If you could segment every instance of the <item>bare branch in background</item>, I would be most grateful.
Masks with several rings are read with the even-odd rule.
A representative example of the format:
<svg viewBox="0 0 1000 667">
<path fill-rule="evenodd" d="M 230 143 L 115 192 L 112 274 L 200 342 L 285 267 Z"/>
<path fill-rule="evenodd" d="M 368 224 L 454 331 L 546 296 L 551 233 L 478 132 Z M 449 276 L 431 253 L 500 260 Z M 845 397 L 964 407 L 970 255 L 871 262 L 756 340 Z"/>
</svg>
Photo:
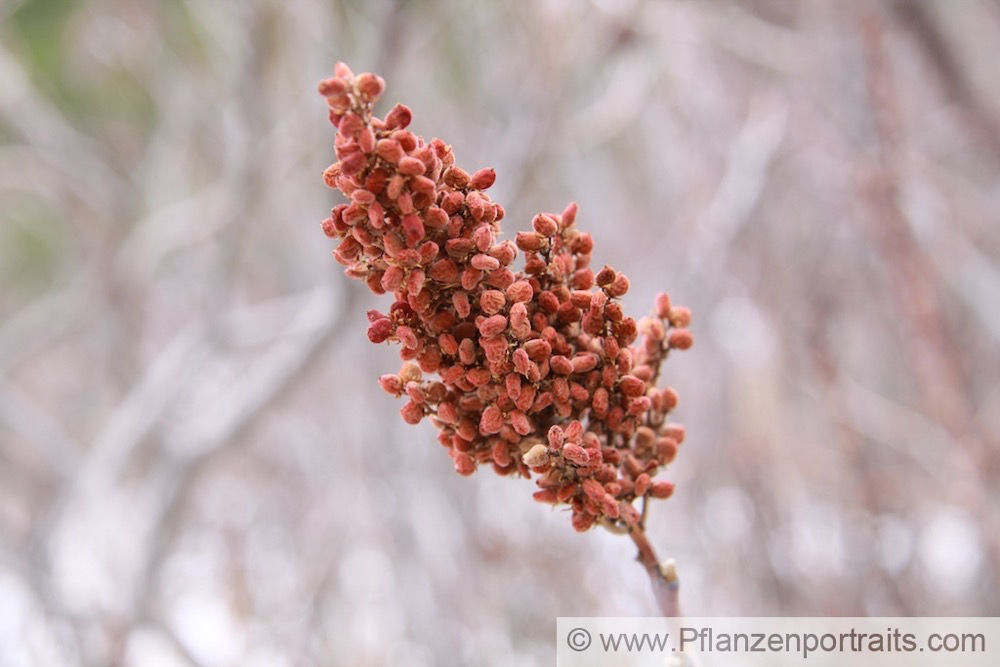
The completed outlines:
<svg viewBox="0 0 1000 667">
<path fill-rule="evenodd" d="M 353 664 L 550 664 L 555 616 L 656 614 L 646 570 L 627 563 L 637 546 L 598 532 L 580 541 L 560 511 L 540 512 L 521 486 L 468 483 L 442 468 L 432 429 L 397 427 L 391 400 L 367 379 L 398 370 L 397 362 L 357 333 L 372 303 L 341 296 L 318 223 L 336 200 L 316 180 L 332 159 L 332 141 L 317 134 L 315 85 L 338 59 L 391 74 L 389 97 L 420 109 L 421 134 L 445 136 L 471 168 L 496 167 L 508 238 L 531 227 L 531 214 L 577 200 L 604 262 L 636 270 L 624 306 L 639 313 L 660 288 L 692 307 L 699 344 L 662 378 L 681 391 L 678 418 L 689 427 L 669 511 L 652 512 L 642 526 L 649 543 L 678 560 L 686 614 L 999 614 L 1000 532 L 996 517 L 1000 399 L 1000 321 L 993 304 L 1000 285 L 1000 90 L 994 85 L 1000 20 L 992 3 L 693 3 L 681 1 L 473 3 L 457 7 L 390 0 L 363 2 L 144 3 L 23 0 L 0 9 L 0 595 L 0 664 L 79 664 L 326 664 L 335 652 Z M 621 575 L 596 578 L 612 564 Z"/>
</svg>

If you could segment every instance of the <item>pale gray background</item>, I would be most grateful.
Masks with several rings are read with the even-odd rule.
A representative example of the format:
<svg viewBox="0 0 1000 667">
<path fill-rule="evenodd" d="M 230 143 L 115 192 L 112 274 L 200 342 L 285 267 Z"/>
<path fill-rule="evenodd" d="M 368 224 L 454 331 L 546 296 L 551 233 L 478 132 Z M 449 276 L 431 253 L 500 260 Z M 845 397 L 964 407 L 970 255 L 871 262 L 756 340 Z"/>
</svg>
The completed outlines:
<svg viewBox="0 0 1000 667">
<path fill-rule="evenodd" d="M 681 568 L 684 607 L 690 614 L 998 614 L 1000 561 L 1000 85 L 1000 6 L 994 2 L 806 2 L 695 0 L 539 0 L 530 2 L 5 0 L 0 6 L 0 662 L 4 665 L 398 665 L 550 665 L 557 615 L 638 615 L 656 612 L 629 540 L 599 531 L 577 536 L 564 513 L 534 503 L 525 480 L 456 476 L 430 425 L 407 427 L 374 379 L 398 367 L 395 350 L 367 343 L 365 309 L 387 305 L 343 277 L 318 224 L 338 198 L 320 180 L 333 157 L 331 128 L 315 85 L 339 59 L 386 76 L 386 103 L 407 102 L 419 133 L 445 138 L 468 171 L 494 166 L 509 237 L 537 212 L 580 202 L 579 224 L 596 238 L 595 262 L 625 270 L 633 282 L 625 306 L 641 316 L 661 288 L 694 311 L 695 348 L 669 360 L 664 376 L 678 391 L 689 438 L 666 477 L 678 483 L 677 495 L 651 512 L 650 536 Z"/>
</svg>

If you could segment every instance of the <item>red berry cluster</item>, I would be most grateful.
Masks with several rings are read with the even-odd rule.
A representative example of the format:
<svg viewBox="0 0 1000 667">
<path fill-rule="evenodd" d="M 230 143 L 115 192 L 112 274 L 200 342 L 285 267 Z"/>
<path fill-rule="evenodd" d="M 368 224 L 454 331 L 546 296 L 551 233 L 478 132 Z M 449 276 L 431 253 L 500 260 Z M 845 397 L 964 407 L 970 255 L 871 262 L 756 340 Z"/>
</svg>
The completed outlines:
<svg viewBox="0 0 1000 667">
<path fill-rule="evenodd" d="M 687 349 L 692 343 L 689 310 L 672 305 L 665 293 L 657 296 L 655 315 L 637 324 L 616 301 L 630 288 L 627 276 L 607 266 L 595 273 L 590 267 L 593 239 L 576 228 L 577 205 L 571 203 L 560 215 L 540 213 L 532 221 L 533 231 L 516 233 L 516 241 L 497 241 L 504 209 L 485 193 L 496 178 L 492 168 L 470 174 L 456 165 L 451 147 L 436 138 L 428 142 L 406 129 L 413 117 L 407 106 L 395 105 L 382 120 L 371 113 L 384 88 L 384 80 L 370 72 L 355 76 L 345 64 L 337 64 L 335 76 L 319 83 L 337 131 L 335 146 L 338 161 L 325 171 L 325 182 L 351 200 L 335 207 L 322 226 L 327 235 L 341 240 L 333 255 L 351 277 L 365 281 L 373 292 L 395 297 L 388 313 L 370 311 L 368 335 L 373 343 L 398 342 L 405 362 L 399 374 L 382 376 L 379 383 L 388 393 L 409 398 L 400 413 L 411 424 L 429 415 L 458 472 L 467 476 L 486 463 L 499 474 L 537 475 L 536 500 L 571 506 L 573 526 L 583 531 L 598 521 L 634 525 L 641 519 L 632 502 L 639 497 L 667 498 L 673 484 L 652 478 L 673 459 L 684 436 L 684 427 L 666 421 L 678 398 L 673 388 L 657 389 L 659 368 L 671 349 Z M 525 258 L 522 271 L 511 268 L 520 251 Z"/>
</svg>

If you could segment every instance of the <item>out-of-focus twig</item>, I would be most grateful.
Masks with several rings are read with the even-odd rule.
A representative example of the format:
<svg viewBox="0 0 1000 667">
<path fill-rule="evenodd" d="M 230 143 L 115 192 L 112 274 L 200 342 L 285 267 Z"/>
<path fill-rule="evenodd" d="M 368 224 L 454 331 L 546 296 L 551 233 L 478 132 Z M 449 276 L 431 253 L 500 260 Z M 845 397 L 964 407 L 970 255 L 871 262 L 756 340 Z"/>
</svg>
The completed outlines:
<svg viewBox="0 0 1000 667">
<path fill-rule="evenodd" d="M 976 143 L 989 151 L 995 159 L 1000 157 L 1000 120 L 988 110 L 969 76 L 969 63 L 963 65 L 941 24 L 942 20 L 954 20 L 935 15 L 939 12 L 948 13 L 944 6 L 936 7 L 932 4 L 895 0 L 888 4 L 892 11 L 922 50 L 929 65 L 928 70 L 953 104 L 952 108 Z M 970 6 L 965 10 L 974 12 L 982 19 L 997 21 L 996 8 Z"/>
<path fill-rule="evenodd" d="M 13 128 L 30 144 L 38 157 L 46 162 L 53 173 L 51 184 L 73 192 L 77 201 L 90 203 L 93 210 L 114 210 L 114 196 L 123 196 L 126 184 L 107 163 L 100 147 L 93 139 L 78 131 L 62 118 L 61 114 L 39 94 L 8 50 L 0 45 L 0 119 Z"/>
<path fill-rule="evenodd" d="M 868 230 L 882 259 L 890 296 L 904 323 L 903 340 L 927 413 L 934 416 L 950 434 L 956 446 L 951 455 L 953 464 L 962 475 L 979 483 L 954 492 L 961 503 L 971 507 L 989 525 L 984 530 L 990 553 L 990 565 L 995 577 L 1000 570 L 1000 530 L 986 490 L 995 487 L 999 466 L 996 445 L 985 440 L 976 432 L 969 386 L 958 338 L 943 317 L 938 286 L 931 281 L 935 272 L 915 241 L 900 201 L 905 162 L 900 145 L 905 139 L 900 106 L 884 41 L 884 25 L 876 13 L 866 12 L 861 15 L 860 26 L 867 66 L 867 80 L 876 140 L 873 163 L 867 170 L 863 191 L 870 210 Z"/>
<path fill-rule="evenodd" d="M 165 446 L 172 463 L 156 515 L 153 542 L 147 550 L 148 557 L 133 603 L 142 612 L 137 615 L 144 618 L 153 602 L 151 590 L 161 566 L 182 526 L 183 512 L 188 495 L 197 480 L 199 470 L 223 449 L 239 442 L 239 437 L 264 415 L 268 406 L 285 394 L 308 365 L 327 349 L 328 344 L 340 330 L 341 314 L 351 311 L 349 304 L 353 297 L 342 292 L 335 298 L 328 287 L 321 287 L 307 295 L 298 313 L 287 325 L 287 335 L 280 336 L 271 350 L 247 369 L 246 375 L 237 386 L 221 388 L 217 395 L 207 403 L 203 418 L 165 435 Z"/>
</svg>

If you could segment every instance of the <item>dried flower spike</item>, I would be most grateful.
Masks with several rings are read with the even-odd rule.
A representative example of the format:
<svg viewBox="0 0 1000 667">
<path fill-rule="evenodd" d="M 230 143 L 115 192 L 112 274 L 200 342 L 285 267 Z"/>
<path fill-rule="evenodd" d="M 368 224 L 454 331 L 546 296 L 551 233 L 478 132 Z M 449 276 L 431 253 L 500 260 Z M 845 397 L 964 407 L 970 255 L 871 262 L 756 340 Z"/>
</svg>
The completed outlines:
<svg viewBox="0 0 1000 667">
<path fill-rule="evenodd" d="M 654 313 L 640 326 L 624 313 L 618 299 L 629 290 L 629 278 L 607 265 L 595 273 L 589 266 L 594 240 L 576 226 L 577 206 L 571 203 L 561 214 L 538 213 L 531 222 L 531 231 L 518 231 L 514 241 L 498 242 L 504 210 L 485 193 L 497 177 L 490 167 L 470 173 L 457 165 L 451 147 L 439 139 L 427 140 L 408 131 L 413 112 L 399 103 L 381 120 L 372 112 L 386 86 L 380 76 L 368 73 L 356 75 L 342 62 L 318 88 L 328 105 L 330 121 L 338 130 L 334 145 L 338 161 L 324 172 L 324 181 L 347 197 L 322 224 L 324 233 L 340 241 L 333 254 L 349 276 L 365 282 L 374 293 L 392 295 L 389 314 L 369 313 L 368 336 L 373 343 L 398 342 L 405 365 L 398 375 L 383 375 L 379 384 L 389 393 L 410 398 L 400 411 L 406 422 L 416 423 L 429 416 L 459 473 L 467 476 L 485 463 L 502 475 L 537 476 L 537 501 L 570 507 L 573 526 L 582 531 L 598 523 L 630 533 L 655 584 L 661 570 L 643 533 L 643 516 L 632 503 L 671 496 L 673 484 L 653 478 L 672 461 L 684 436 L 683 427 L 666 420 L 678 401 L 674 389 L 657 389 L 660 368 L 670 352 L 691 347 L 690 311 L 657 294 Z M 512 268 L 518 254 L 523 255 L 523 270 Z"/>
</svg>

